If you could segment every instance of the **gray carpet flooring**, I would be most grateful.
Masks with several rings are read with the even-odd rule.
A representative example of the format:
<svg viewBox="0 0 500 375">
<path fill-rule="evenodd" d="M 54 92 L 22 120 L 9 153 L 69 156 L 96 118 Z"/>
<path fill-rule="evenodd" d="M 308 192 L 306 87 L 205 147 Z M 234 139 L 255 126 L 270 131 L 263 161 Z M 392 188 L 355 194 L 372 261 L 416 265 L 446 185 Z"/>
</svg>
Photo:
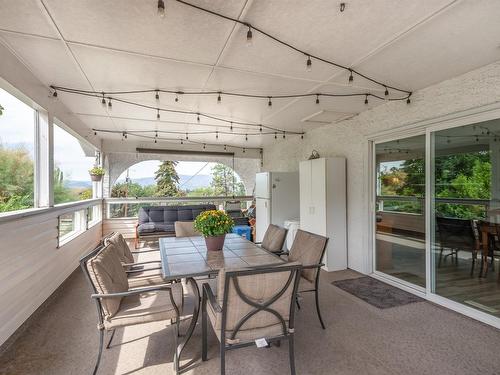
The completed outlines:
<svg viewBox="0 0 500 375">
<path fill-rule="evenodd" d="M 296 356 L 297 374 L 405 374 L 434 375 L 483 374 L 500 374 L 500 331 L 427 302 L 415 303 L 381 310 L 330 284 L 335 280 L 360 277 L 357 273 L 349 271 L 322 274 L 321 291 L 321 303 L 326 330 L 321 329 L 315 313 L 313 294 L 305 294 L 297 316 L 296 339 Z M 89 290 L 79 269 L 64 283 L 60 292 L 34 322 L 0 358 L 0 374 L 50 375 L 91 374 L 97 351 L 96 311 L 89 297 Z M 171 329 L 163 323 L 151 323 L 118 331 L 111 348 L 105 351 L 99 374 L 156 374 L 173 375 L 172 364 L 173 351 Z M 241 375 L 258 374 L 289 374 L 287 346 L 284 342 L 280 347 L 258 349 L 254 347 L 232 351 L 227 354 L 227 374 Z M 199 375 L 219 373 L 217 342 L 213 333 L 209 331 L 211 339 L 208 361 L 200 364 L 187 373 Z M 199 357 L 201 349 L 199 326 L 186 352 L 186 359 Z"/>
</svg>

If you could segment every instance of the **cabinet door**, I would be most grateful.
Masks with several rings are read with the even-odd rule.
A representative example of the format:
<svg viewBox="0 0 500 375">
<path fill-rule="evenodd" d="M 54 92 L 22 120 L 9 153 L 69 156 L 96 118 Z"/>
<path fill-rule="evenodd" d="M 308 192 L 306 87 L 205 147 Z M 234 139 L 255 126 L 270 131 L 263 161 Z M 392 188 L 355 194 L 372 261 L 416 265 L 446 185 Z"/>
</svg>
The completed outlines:
<svg viewBox="0 0 500 375">
<path fill-rule="evenodd" d="M 300 182 L 300 225 L 301 229 L 310 231 L 310 213 L 312 188 L 311 187 L 311 171 L 312 173 L 311 165 L 311 161 L 302 161 L 299 166 Z"/>
<path fill-rule="evenodd" d="M 311 167 L 311 201 L 309 211 L 312 216 L 312 220 L 314 228 L 311 232 L 326 236 L 326 230 L 326 159 L 318 159 L 312 160 Z"/>
</svg>

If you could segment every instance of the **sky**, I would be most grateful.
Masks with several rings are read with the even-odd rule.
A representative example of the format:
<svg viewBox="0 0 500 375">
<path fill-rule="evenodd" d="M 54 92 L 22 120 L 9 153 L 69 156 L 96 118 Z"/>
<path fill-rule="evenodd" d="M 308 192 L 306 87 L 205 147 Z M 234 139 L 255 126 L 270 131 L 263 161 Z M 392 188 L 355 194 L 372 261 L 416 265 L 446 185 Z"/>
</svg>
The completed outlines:
<svg viewBox="0 0 500 375">
<path fill-rule="evenodd" d="M 0 119 L 0 141 L 4 146 L 24 144 L 29 151 L 33 154 L 34 132 L 34 110 L 4 90 L 0 88 L 0 104 L 5 109 Z M 94 157 L 86 157 L 77 139 L 59 127 L 54 125 L 54 157 L 57 165 L 63 172 L 66 179 L 82 181 L 89 180 L 88 170 L 94 165 Z M 197 173 L 203 175 L 210 175 L 211 169 L 215 163 L 197 162 L 188 162 L 180 161 L 176 168 L 179 175 L 193 175 Z M 153 177 L 160 161 L 146 161 L 131 167 L 129 171 L 131 179 Z"/>
</svg>

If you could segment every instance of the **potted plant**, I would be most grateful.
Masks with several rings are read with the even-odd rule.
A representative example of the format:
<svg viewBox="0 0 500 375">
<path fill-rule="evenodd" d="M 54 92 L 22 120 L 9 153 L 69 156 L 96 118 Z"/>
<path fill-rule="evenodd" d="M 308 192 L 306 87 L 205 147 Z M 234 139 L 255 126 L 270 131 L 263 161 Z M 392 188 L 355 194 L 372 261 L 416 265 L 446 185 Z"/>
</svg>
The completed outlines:
<svg viewBox="0 0 500 375">
<path fill-rule="evenodd" d="M 226 233 L 230 233 L 234 224 L 232 218 L 224 212 L 219 210 L 209 210 L 203 212 L 196 217 L 194 224 L 195 229 L 205 237 L 206 246 L 208 251 L 218 251 L 222 250 L 224 243 Z"/>
<path fill-rule="evenodd" d="M 89 170 L 89 173 L 92 181 L 96 182 L 101 181 L 102 177 L 105 173 L 104 169 L 100 167 L 96 166 L 93 167 L 93 168 Z"/>
</svg>

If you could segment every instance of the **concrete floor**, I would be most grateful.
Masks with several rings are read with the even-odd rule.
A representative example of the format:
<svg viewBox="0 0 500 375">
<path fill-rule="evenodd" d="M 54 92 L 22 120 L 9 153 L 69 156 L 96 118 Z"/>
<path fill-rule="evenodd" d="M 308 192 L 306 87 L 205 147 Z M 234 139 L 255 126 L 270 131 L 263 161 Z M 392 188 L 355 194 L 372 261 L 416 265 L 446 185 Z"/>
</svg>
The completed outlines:
<svg viewBox="0 0 500 375">
<path fill-rule="evenodd" d="M 304 296 L 297 318 L 296 339 L 296 356 L 297 374 L 441 374 L 500 374 L 500 331 L 448 310 L 426 302 L 422 302 L 384 310 L 378 309 L 331 285 L 333 280 L 360 276 L 351 270 L 322 275 L 321 304 L 327 330 L 322 330 L 317 319 L 311 294 Z M 0 374 L 49 375 L 90 374 L 97 354 L 96 310 L 90 300 L 88 287 L 81 271 L 77 270 L 62 286 L 60 292 L 10 348 L 0 358 Z M 152 323 L 118 330 L 112 347 L 105 351 L 99 374 L 173 374 L 172 365 L 173 350 L 171 330 L 162 323 Z M 227 354 L 227 374 L 289 374 L 287 347 L 285 343 L 278 347 L 258 349 L 254 347 L 236 350 Z M 208 361 L 195 366 L 187 373 L 199 375 L 219 373 L 218 351 L 213 332 L 209 330 L 211 342 Z M 200 356 L 201 348 L 199 325 L 185 355 L 187 360 Z"/>
</svg>

